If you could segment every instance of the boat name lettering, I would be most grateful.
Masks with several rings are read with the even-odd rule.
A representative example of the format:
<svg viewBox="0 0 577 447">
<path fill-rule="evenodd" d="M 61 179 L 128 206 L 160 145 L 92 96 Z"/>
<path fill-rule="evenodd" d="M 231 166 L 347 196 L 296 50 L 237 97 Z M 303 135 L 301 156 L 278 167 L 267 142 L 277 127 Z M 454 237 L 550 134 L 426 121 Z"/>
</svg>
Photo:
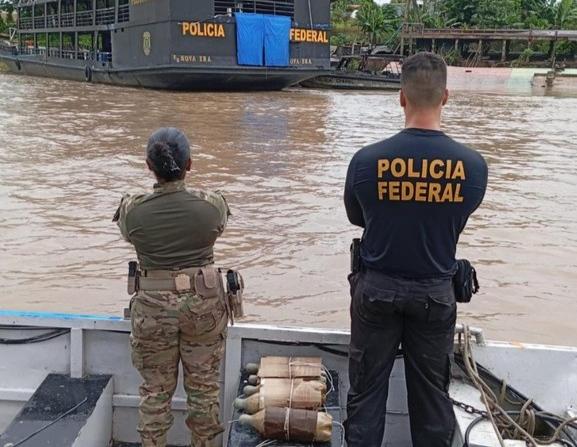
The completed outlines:
<svg viewBox="0 0 577 447">
<path fill-rule="evenodd" d="M 290 65 L 311 65 L 313 64 L 312 59 L 308 58 L 293 58 L 291 59 L 290 60 Z"/>
<path fill-rule="evenodd" d="M 290 34 L 290 40 L 293 42 L 299 42 L 322 43 L 329 43 L 329 39 L 328 32 L 323 30 L 304 29 L 292 28 Z"/>
<path fill-rule="evenodd" d="M 420 160 L 399 158 L 393 159 L 380 159 L 377 163 L 377 192 L 379 200 L 439 203 L 463 203 L 464 199 L 462 195 L 463 188 L 461 183 L 454 180 L 466 180 L 465 164 L 460 160 L 424 159 Z"/>
<path fill-rule="evenodd" d="M 173 59 L 175 63 L 201 63 L 208 64 L 213 62 L 211 56 L 205 55 L 179 55 L 173 54 Z"/>
<path fill-rule="evenodd" d="M 215 23 L 186 22 L 180 23 L 182 35 L 185 36 L 187 35 L 195 37 L 225 38 L 226 37 L 224 25 Z"/>
</svg>

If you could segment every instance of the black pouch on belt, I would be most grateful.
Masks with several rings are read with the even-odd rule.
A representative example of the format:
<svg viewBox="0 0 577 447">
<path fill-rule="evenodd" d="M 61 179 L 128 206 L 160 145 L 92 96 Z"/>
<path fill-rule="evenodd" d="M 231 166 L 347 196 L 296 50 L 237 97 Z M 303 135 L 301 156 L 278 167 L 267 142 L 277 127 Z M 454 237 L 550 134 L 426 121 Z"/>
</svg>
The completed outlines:
<svg viewBox="0 0 577 447">
<path fill-rule="evenodd" d="M 472 295 L 477 293 L 479 289 L 479 285 L 475 269 L 468 260 L 462 259 L 464 260 L 457 260 L 457 270 L 453 278 L 453 284 L 456 302 L 467 303 L 471 301 Z"/>
</svg>

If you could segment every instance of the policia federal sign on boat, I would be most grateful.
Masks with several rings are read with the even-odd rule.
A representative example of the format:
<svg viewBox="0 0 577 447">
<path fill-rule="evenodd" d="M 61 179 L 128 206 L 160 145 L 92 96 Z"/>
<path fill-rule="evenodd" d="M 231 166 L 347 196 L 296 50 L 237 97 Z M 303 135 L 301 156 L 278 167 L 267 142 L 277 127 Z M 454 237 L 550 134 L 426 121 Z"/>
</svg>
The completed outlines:
<svg viewBox="0 0 577 447">
<path fill-rule="evenodd" d="M 235 0 L 140 0 L 20 0 L 18 7 L 19 19 L 17 32 L 9 44 L 0 44 L 0 62 L 12 72 L 31 75 L 110 84 L 181 90 L 271 90 L 280 89 L 326 72 L 330 67 L 329 33 L 330 23 L 330 0 L 251 0 L 239 2 Z"/>
</svg>

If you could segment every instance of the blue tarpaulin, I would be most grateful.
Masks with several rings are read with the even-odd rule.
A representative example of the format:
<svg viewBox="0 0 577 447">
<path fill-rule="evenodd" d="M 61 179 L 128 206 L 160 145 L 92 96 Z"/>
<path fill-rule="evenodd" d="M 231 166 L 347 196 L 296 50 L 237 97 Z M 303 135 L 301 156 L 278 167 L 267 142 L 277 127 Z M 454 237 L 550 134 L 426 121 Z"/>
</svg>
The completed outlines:
<svg viewBox="0 0 577 447">
<path fill-rule="evenodd" d="M 289 66 L 290 52 L 290 40 L 291 18 L 283 16 L 273 16 L 265 15 L 264 18 L 265 26 L 264 24 L 265 33 L 264 31 L 265 66 Z"/>
<path fill-rule="evenodd" d="M 237 60 L 239 65 L 247 65 L 260 66 L 264 65 L 264 51 L 265 29 L 265 23 L 264 16 L 257 14 L 252 14 L 236 13 L 237 47 Z"/>
</svg>

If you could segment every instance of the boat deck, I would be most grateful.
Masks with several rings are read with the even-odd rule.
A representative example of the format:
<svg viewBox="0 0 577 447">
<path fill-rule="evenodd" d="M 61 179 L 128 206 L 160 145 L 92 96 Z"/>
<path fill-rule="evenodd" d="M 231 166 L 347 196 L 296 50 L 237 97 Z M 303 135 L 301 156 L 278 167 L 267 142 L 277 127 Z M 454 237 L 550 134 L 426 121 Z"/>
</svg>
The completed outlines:
<svg viewBox="0 0 577 447">
<path fill-rule="evenodd" d="M 13 341 L 0 345 L 0 433 L 6 430 L 35 394 L 50 373 L 54 373 L 79 380 L 96 375 L 109 375 L 113 378 L 101 398 L 100 417 L 92 419 L 93 437 L 73 446 L 90 447 L 108 447 L 108 440 L 113 439 L 118 447 L 138 446 L 137 419 L 139 376 L 131 365 L 128 339 L 130 323 L 119 318 L 0 311 L 0 339 Z M 320 356 L 328 369 L 336 372 L 338 403 L 333 410 L 344 416 L 348 382 L 347 365 L 349 334 L 345 331 L 289 328 L 249 325 L 229 327 L 225 363 L 222 374 L 222 419 L 227 428 L 236 419 L 231 406 L 242 385 L 241 369 L 248 363 L 256 363 L 263 356 Z M 474 348 L 476 361 L 497 377 L 506 378 L 507 382 L 547 410 L 563 417 L 577 405 L 577 348 L 491 342 L 487 344 L 479 332 Z M 400 357 L 393 368 L 387 412 L 386 439 L 382 446 L 411 447 L 403 362 Z M 169 444 L 175 447 L 188 445 L 191 437 L 185 426 L 186 402 L 181 381 L 172 404 L 176 422 L 169 434 Z M 479 392 L 456 376 L 451 383 L 450 392 L 454 399 L 482 410 Z M 475 426 L 471 438 L 472 446 L 498 447 L 495 434 L 487 422 Z M 457 407 L 455 411 L 459 426 L 453 443 L 453 447 L 462 447 L 464 433 L 476 416 Z M 56 329 L 59 333 L 53 338 L 37 343 L 23 342 Z M 337 436 L 331 446 L 341 447 L 341 440 Z M 241 447 L 232 441 L 226 444 L 230 447 Z M 40 425 L 52 421 L 47 416 Z M 335 425 L 335 435 L 341 434 Z M 34 441 L 33 447 L 43 446 Z M 102 440 L 103 433 L 107 441 Z"/>
</svg>

